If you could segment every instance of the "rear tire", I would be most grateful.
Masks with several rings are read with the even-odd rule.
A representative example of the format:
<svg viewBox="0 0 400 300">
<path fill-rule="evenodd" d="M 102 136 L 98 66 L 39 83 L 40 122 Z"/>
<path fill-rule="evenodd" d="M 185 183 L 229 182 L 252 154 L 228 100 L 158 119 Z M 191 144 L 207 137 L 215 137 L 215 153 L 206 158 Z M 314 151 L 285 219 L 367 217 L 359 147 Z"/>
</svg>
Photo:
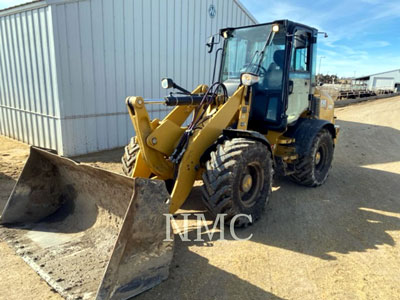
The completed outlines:
<svg viewBox="0 0 400 300">
<path fill-rule="evenodd" d="M 124 154 L 121 159 L 122 165 L 122 169 L 124 174 L 129 177 L 132 177 L 133 170 L 136 160 L 137 154 L 139 151 L 139 145 L 135 142 L 135 138 L 133 137 L 132 137 L 129 144 L 125 146 L 125 150 Z"/>
<path fill-rule="evenodd" d="M 222 213 L 226 214 L 224 223 L 229 224 L 232 218 L 238 214 L 244 214 L 251 215 L 252 223 L 259 219 L 270 196 L 273 174 L 273 168 L 271 154 L 269 150 L 263 143 L 256 141 L 243 138 L 235 138 L 218 145 L 216 150 L 210 153 L 210 159 L 205 163 L 206 170 L 203 174 L 203 200 L 211 213 L 215 216 Z M 235 222 L 235 227 L 244 227 L 251 223 L 247 217 L 239 217 Z"/>
<path fill-rule="evenodd" d="M 305 156 L 301 156 L 298 160 L 298 162 L 294 165 L 295 173 L 289 177 L 296 183 L 306 186 L 315 187 L 322 185 L 326 180 L 329 174 L 333 158 L 334 146 L 331 133 L 327 129 L 322 129 L 314 139 L 311 150 L 309 154 Z"/>
</svg>

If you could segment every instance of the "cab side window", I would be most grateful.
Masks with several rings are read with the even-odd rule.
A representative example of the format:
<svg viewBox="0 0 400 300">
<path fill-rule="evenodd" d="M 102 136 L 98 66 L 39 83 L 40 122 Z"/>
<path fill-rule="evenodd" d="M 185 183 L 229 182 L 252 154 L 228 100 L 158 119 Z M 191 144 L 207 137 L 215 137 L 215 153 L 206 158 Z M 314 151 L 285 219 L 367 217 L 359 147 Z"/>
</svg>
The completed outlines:
<svg viewBox="0 0 400 300">
<path fill-rule="evenodd" d="M 309 58 L 309 36 L 306 32 L 302 31 L 296 31 L 294 38 L 292 51 L 291 64 L 291 71 L 298 72 L 309 72 L 310 70 L 309 65 L 310 67 Z"/>
</svg>

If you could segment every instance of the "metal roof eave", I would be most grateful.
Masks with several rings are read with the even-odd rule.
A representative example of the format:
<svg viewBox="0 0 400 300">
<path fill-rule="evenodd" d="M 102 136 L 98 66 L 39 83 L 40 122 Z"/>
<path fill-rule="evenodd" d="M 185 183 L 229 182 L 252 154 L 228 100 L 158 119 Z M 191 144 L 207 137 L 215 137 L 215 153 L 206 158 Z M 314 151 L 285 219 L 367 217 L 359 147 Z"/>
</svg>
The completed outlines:
<svg viewBox="0 0 400 300">
<path fill-rule="evenodd" d="M 0 10 L 0 17 L 3 16 L 11 15 L 17 13 L 38 8 L 45 7 L 51 4 L 56 4 L 68 2 L 77 2 L 81 0 L 34 0 L 28 2 L 13 6 L 6 8 Z M 239 6 L 239 7 L 255 24 L 259 23 L 256 18 L 252 15 L 240 1 L 241 0 L 233 0 L 234 3 Z"/>
<path fill-rule="evenodd" d="M 34 0 L 29 2 L 18 4 L 20 5 L 13 6 L 0 10 L 0 17 L 14 14 L 22 12 L 40 8 L 48 6 L 48 5 L 65 3 L 72 2 L 78 2 L 83 0 Z"/>
<path fill-rule="evenodd" d="M 47 6 L 48 4 L 43 0 L 35 0 L 33 1 L 32 1 L 24 3 L 14 6 L 2 9 L 1 11 L 0 9 L 0 17 L 10 15 L 21 12 Z"/>
<path fill-rule="evenodd" d="M 392 70 L 376 73 L 368 75 L 355 78 L 357 80 L 367 80 L 363 78 L 368 78 L 368 79 L 372 76 L 380 75 L 382 74 L 394 72 L 399 71 L 400 73 L 400 69 L 396 69 Z"/>
<path fill-rule="evenodd" d="M 233 0 L 234 4 L 235 2 L 243 12 L 256 24 L 258 24 L 259 23 L 257 19 L 252 15 L 240 1 L 241 0 Z"/>
</svg>

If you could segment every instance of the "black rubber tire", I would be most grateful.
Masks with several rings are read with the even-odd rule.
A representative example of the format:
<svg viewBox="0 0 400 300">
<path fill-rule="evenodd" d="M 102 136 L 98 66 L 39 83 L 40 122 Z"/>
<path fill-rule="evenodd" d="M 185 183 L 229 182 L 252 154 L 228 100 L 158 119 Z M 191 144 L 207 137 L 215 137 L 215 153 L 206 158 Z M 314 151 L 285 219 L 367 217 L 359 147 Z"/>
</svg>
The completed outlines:
<svg viewBox="0 0 400 300">
<path fill-rule="evenodd" d="M 211 213 L 215 216 L 222 213 L 227 214 L 224 219 L 226 224 L 229 225 L 232 218 L 238 214 L 244 214 L 251 215 L 252 223 L 259 219 L 270 196 L 273 176 L 273 165 L 270 151 L 263 143 L 256 141 L 243 138 L 235 138 L 218 145 L 216 150 L 210 153 L 210 158 L 205 165 L 206 169 L 202 176 L 204 184 L 202 188 L 203 196 L 203 201 Z M 235 227 L 244 227 L 250 224 L 249 218 L 244 217 L 239 217 L 235 222 Z M 251 188 L 248 192 L 242 190 L 246 174 L 250 175 L 252 179 L 250 184 Z M 250 200 L 244 200 L 247 196 Z"/>
<path fill-rule="evenodd" d="M 314 140 L 312 146 L 310 153 L 306 156 L 300 156 L 294 167 L 295 173 L 289 177 L 293 180 L 293 181 L 304 186 L 315 187 L 322 185 L 328 177 L 332 163 L 334 150 L 334 145 L 331 133 L 327 129 L 322 129 L 317 135 Z M 319 163 L 317 163 L 317 153 L 320 153 Z"/>
<path fill-rule="evenodd" d="M 136 161 L 137 154 L 139 151 L 139 145 L 135 142 L 135 138 L 133 137 L 132 137 L 129 144 L 125 146 L 125 150 L 124 154 L 121 159 L 122 165 L 122 169 L 124 174 L 129 177 L 132 177 L 133 168 L 134 168 Z M 175 181 L 171 179 L 167 180 L 165 180 L 166 187 L 169 193 L 171 194 L 174 186 Z M 151 174 L 150 177 L 154 176 L 155 175 Z"/>
<path fill-rule="evenodd" d="M 125 147 L 125 151 L 121 159 L 123 173 L 127 176 L 132 177 L 133 168 L 135 164 L 136 160 L 137 153 L 139 152 L 139 145 L 135 142 L 135 138 L 133 137 L 132 137 L 129 144 Z"/>
</svg>

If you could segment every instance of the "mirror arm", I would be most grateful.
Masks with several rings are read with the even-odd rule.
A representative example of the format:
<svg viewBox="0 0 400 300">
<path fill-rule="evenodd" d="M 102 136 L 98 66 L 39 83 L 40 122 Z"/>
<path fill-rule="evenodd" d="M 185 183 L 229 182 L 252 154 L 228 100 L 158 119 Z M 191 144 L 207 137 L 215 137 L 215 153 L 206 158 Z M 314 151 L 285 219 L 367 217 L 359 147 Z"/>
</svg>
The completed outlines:
<svg viewBox="0 0 400 300">
<path fill-rule="evenodd" d="M 324 38 L 328 38 L 328 36 L 327 32 L 318 32 L 318 34 L 324 34 Z"/>
<path fill-rule="evenodd" d="M 174 82 L 172 87 L 175 89 L 176 89 L 186 94 L 190 95 L 192 93 L 187 90 L 181 87 Z"/>
<path fill-rule="evenodd" d="M 218 53 L 223 50 L 223 48 L 219 48 L 219 50 L 218 48 L 215 54 L 214 68 L 213 72 L 212 83 L 214 83 L 215 76 L 216 70 L 217 61 L 218 57 Z"/>
</svg>

